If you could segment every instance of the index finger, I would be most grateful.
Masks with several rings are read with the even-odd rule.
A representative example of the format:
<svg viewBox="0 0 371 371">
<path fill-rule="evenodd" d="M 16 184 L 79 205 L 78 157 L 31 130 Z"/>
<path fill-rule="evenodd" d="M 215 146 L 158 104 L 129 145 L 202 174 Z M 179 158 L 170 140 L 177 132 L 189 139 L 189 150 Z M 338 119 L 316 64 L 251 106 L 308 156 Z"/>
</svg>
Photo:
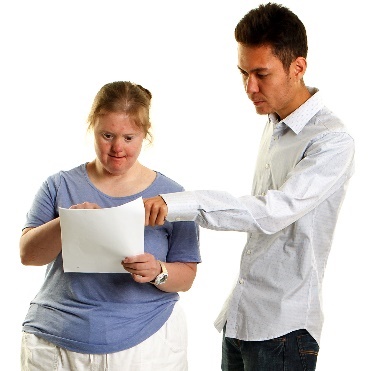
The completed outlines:
<svg viewBox="0 0 371 371">
<path fill-rule="evenodd" d="M 158 225 L 162 225 L 164 224 L 167 213 L 167 206 L 161 196 L 157 196 L 152 198 L 146 199 L 144 202 L 146 216 L 145 214 L 145 225 L 149 225 L 153 226 Z"/>
<path fill-rule="evenodd" d="M 135 256 L 125 257 L 123 260 L 124 263 L 133 263 L 142 262 L 146 262 L 148 261 L 148 257 L 146 253 L 142 254 L 136 255 Z"/>
</svg>

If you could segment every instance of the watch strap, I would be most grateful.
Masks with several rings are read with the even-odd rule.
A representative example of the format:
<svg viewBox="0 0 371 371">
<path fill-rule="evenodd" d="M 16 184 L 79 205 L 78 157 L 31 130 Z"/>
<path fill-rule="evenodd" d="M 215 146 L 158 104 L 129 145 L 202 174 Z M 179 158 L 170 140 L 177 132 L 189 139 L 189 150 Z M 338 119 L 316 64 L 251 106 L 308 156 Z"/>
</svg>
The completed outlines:
<svg viewBox="0 0 371 371">
<path fill-rule="evenodd" d="M 168 271 L 163 261 L 157 260 L 159 263 L 161 268 L 161 272 L 151 281 L 149 282 L 151 283 L 157 286 L 157 285 L 161 284 L 165 282 L 168 276 Z"/>
</svg>

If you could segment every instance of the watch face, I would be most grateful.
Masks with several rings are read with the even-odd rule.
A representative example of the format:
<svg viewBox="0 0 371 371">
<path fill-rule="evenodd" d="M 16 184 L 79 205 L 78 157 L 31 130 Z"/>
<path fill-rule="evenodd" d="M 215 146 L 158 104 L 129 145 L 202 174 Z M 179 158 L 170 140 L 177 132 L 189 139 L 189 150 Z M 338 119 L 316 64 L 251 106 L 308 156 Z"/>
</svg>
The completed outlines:
<svg viewBox="0 0 371 371">
<path fill-rule="evenodd" d="M 155 284 L 158 285 L 162 284 L 162 283 L 166 282 L 167 278 L 168 278 L 168 274 L 164 273 L 162 273 L 156 277 Z"/>
</svg>

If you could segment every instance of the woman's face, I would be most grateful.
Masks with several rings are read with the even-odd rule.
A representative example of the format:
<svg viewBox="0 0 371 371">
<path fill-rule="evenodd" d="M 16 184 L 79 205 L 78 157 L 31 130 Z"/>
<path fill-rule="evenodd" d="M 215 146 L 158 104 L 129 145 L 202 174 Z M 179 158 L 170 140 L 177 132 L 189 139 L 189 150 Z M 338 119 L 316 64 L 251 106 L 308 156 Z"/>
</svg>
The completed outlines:
<svg viewBox="0 0 371 371">
<path fill-rule="evenodd" d="M 141 151 L 143 140 L 145 136 L 144 132 L 136 125 L 131 117 L 124 113 L 107 112 L 99 116 L 94 127 L 95 149 L 96 154 L 104 172 L 114 175 L 121 175 L 126 173 L 136 162 Z"/>
</svg>

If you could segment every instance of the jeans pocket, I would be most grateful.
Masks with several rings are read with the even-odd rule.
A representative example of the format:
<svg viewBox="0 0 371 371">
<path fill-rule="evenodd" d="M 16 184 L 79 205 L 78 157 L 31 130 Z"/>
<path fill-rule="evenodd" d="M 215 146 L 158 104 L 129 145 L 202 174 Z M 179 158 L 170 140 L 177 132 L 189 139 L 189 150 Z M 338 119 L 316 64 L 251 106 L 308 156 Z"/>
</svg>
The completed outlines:
<svg viewBox="0 0 371 371">
<path fill-rule="evenodd" d="M 312 336 L 308 333 L 306 334 L 302 334 L 297 337 L 297 342 L 300 356 L 303 368 L 304 371 L 314 371 L 316 367 L 317 359 L 319 351 L 319 347 L 318 344 Z"/>
</svg>

